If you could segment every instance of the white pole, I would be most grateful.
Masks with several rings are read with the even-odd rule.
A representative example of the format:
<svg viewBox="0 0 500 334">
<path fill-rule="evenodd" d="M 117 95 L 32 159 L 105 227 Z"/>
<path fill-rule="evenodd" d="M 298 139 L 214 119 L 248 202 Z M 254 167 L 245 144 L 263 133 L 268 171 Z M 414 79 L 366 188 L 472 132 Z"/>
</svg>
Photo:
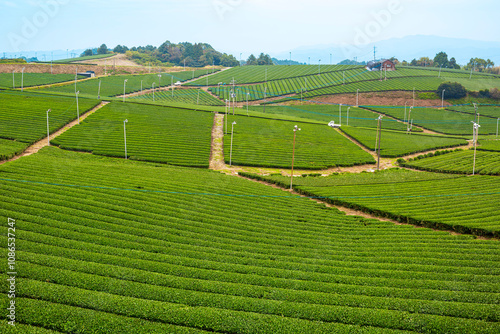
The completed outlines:
<svg viewBox="0 0 500 334">
<path fill-rule="evenodd" d="M 236 124 L 238 124 L 234 121 L 232 124 L 231 142 L 230 151 L 230 168 L 232 165 L 232 156 L 233 142 L 234 126 Z"/>
<path fill-rule="evenodd" d="M 78 97 L 79 95 L 79 91 L 77 91 L 76 94 L 77 111 L 78 123 L 79 124 L 80 124 L 79 111 L 79 101 Z"/>
<path fill-rule="evenodd" d="M 359 105 L 359 89 L 357 89 L 356 103 L 356 107 L 360 106 Z"/>
<path fill-rule="evenodd" d="M 341 118 L 342 104 L 339 104 L 339 125 L 341 125 Z"/>
<path fill-rule="evenodd" d="M 124 90 L 123 101 L 125 104 L 125 96 L 126 88 L 126 84 L 128 80 L 129 79 L 125 79 L 124 82 Z"/>
<path fill-rule="evenodd" d="M 381 114 L 378 119 L 378 155 L 377 166 L 377 170 L 380 170 L 380 159 L 381 141 L 381 136 L 382 120 L 383 116 Z"/>
<path fill-rule="evenodd" d="M 228 110 L 228 102 L 229 102 L 231 101 L 226 99 L 226 109 L 225 124 L 225 133 L 227 136 L 227 126 Z"/>
<path fill-rule="evenodd" d="M 125 152 L 125 159 L 127 159 L 127 149 L 126 134 L 126 124 L 128 121 L 128 119 L 127 119 L 125 120 L 124 121 L 124 136 Z"/>
<path fill-rule="evenodd" d="M 293 182 L 293 174 L 294 164 L 295 146 L 296 136 L 296 132 L 301 130 L 296 124 L 293 130 L 294 132 L 293 148 L 292 161 L 291 177 L 290 186 L 290 190 L 292 190 Z"/>
<path fill-rule="evenodd" d="M 475 171 L 476 157 L 476 153 L 477 141 L 478 133 L 480 125 L 476 123 L 473 122 L 473 128 L 476 140 L 475 138 L 474 143 L 474 156 L 473 167 L 473 171 L 472 175 L 475 175 Z"/>
<path fill-rule="evenodd" d="M 442 108 L 444 108 L 444 99 L 445 89 L 443 89 L 442 94 Z"/>
<path fill-rule="evenodd" d="M 350 107 L 348 107 L 347 110 L 347 127 L 349 124 L 348 125 L 349 118 L 349 113 Z"/>
<path fill-rule="evenodd" d="M 22 76 L 21 87 L 21 91 L 23 91 L 23 84 L 24 70 L 25 69 L 23 66 L 22 71 Z"/>
<path fill-rule="evenodd" d="M 49 113 L 51 110 L 52 109 L 48 109 L 47 112 L 47 134 L 48 146 L 50 146 L 50 138 L 49 123 Z"/>
<path fill-rule="evenodd" d="M 407 106 L 407 101 L 405 101 L 405 106 L 404 117 L 403 122 L 407 121 L 406 120 Z"/>
</svg>

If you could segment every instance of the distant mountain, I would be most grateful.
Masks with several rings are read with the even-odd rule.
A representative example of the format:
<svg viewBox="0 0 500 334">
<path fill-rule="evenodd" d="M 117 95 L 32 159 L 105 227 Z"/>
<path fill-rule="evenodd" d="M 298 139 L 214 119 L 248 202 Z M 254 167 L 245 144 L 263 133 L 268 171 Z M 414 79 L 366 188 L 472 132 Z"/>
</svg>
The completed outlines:
<svg viewBox="0 0 500 334">
<path fill-rule="evenodd" d="M 357 56 L 357 61 L 368 61 L 373 59 L 374 55 L 374 47 L 376 47 L 376 58 L 386 58 L 395 57 L 400 61 L 405 60 L 410 61 L 415 58 L 417 59 L 424 56 L 432 58 L 440 51 L 446 52 L 450 58 L 455 57 L 458 63 L 463 65 L 469 62 L 470 58 L 478 57 L 494 61 L 496 65 L 500 65 L 500 42 L 489 42 L 465 39 L 451 38 L 432 36 L 415 35 L 401 38 L 395 38 L 359 46 L 345 45 L 329 45 L 303 46 L 292 50 L 292 60 L 296 61 L 309 63 L 309 57 L 312 64 L 317 64 L 321 58 L 321 64 L 330 64 L 330 55 L 331 59 L 334 64 L 346 59 L 353 59 Z M 289 58 L 289 51 L 273 54 L 273 57 L 280 59 L 285 59 Z"/>
</svg>

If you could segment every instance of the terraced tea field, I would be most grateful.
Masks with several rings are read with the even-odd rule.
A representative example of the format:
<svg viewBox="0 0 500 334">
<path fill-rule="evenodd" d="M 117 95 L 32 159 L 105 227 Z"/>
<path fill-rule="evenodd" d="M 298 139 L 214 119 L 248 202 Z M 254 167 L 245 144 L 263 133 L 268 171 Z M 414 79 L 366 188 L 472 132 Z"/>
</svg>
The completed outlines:
<svg viewBox="0 0 500 334">
<path fill-rule="evenodd" d="M 228 85 L 232 83 L 233 77 L 237 84 L 246 84 L 264 82 L 274 80 L 279 80 L 318 74 L 320 70 L 323 73 L 343 71 L 364 71 L 364 66 L 338 65 L 321 65 L 321 68 L 317 65 L 302 65 L 280 66 L 266 66 L 253 65 L 249 66 L 234 67 L 210 77 L 209 82 L 209 86 L 217 86 L 219 82 Z M 201 79 L 188 84 L 188 86 L 202 86 L 206 85 L 206 80 Z"/>
<path fill-rule="evenodd" d="M 220 106 L 225 106 L 224 102 L 219 100 L 208 93 L 200 89 L 174 89 L 174 92 L 169 91 L 165 91 L 155 92 L 153 98 L 153 93 L 138 96 L 130 98 L 131 101 L 135 100 L 137 102 L 145 102 L 149 103 L 156 102 L 160 103 L 164 102 L 168 103 L 172 102 L 179 103 L 186 103 L 194 105 L 196 104 Z"/>
<path fill-rule="evenodd" d="M 72 97 L 58 96 L 49 96 L 26 93 L 4 91 L 0 93 L 0 137 L 30 144 L 35 142 L 47 136 L 47 110 L 51 109 L 49 116 L 49 125 L 50 133 L 54 132 L 73 120 L 77 118 L 77 109 L 76 98 Z M 92 100 L 83 98 L 79 98 L 79 108 L 80 116 L 100 103 L 100 101 Z"/>
<path fill-rule="evenodd" d="M 500 246 L 497 241 L 487 241 L 358 217 L 348 216 L 302 197 L 250 181 L 213 172 L 114 159 L 60 150 L 53 147 L 0 167 L 0 217 L 16 219 L 16 258 L 18 269 L 16 300 L 18 330 L 28 333 L 46 333 L 50 330 L 68 333 L 293 333 L 495 333 L 499 331 Z M 497 178 L 484 177 L 468 181 L 464 178 L 414 182 L 405 193 L 429 191 L 429 184 L 455 187 L 432 187 L 433 191 L 457 192 L 455 181 L 470 189 L 470 182 L 480 183 L 484 190 L 498 185 Z M 372 190 L 367 194 L 392 195 L 398 184 L 379 185 L 354 183 L 349 186 L 311 187 L 329 195 L 340 196 Z M 412 207 L 431 215 L 430 206 L 444 205 L 442 199 L 432 198 L 424 208 L 418 204 Z M 6 308 L 8 300 L 4 283 L 0 297 L 1 308 Z M 384 205 L 394 207 L 396 199 L 382 201 Z M 484 215 L 483 227 L 492 219 Z M 452 213 L 458 213 L 454 197 Z M 6 243 L 0 246 L 6 254 Z"/>
<path fill-rule="evenodd" d="M 443 148 L 455 147 L 469 144 L 465 139 L 441 136 L 415 133 L 410 135 L 405 132 L 399 132 L 382 130 L 381 135 L 381 157 L 398 157 L 420 152 Z M 342 127 L 342 131 L 360 143 L 365 147 L 373 151 L 378 150 L 377 139 L 378 130 L 374 129 L 361 128 L 348 126 L 350 127 Z M 386 122 L 382 121 L 382 127 L 385 128 Z"/>
<path fill-rule="evenodd" d="M 229 70 L 215 76 L 207 82 L 195 81 L 188 85 L 212 85 L 211 92 L 224 100 L 229 99 L 234 92 L 237 101 L 251 101 L 291 94 L 296 94 L 293 99 L 309 98 L 324 95 L 347 93 L 366 92 L 401 90 L 435 91 L 442 82 L 460 78 L 463 81 L 477 82 L 483 80 L 487 80 L 487 87 L 498 82 L 500 86 L 500 80 L 490 75 L 474 74 L 470 80 L 469 74 L 462 71 L 448 71 L 438 78 L 436 71 L 422 69 L 399 67 L 397 71 L 390 71 L 386 73 L 368 71 L 366 68 L 358 66 L 331 68 L 320 72 L 318 66 L 306 66 L 303 72 L 292 72 L 296 74 L 288 76 L 286 70 L 275 70 L 283 76 L 265 76 L 266 67 L 262 67 L 251 72 L 255 74 L 264 71 L 264 76 L 252 81 L 251 77 L 245 72 L 251 69 Z M 317 70 L 312 73 L 305 71 L 306 68 Z M 268 71 L 274 67 L 267 67 Z"/>
<path fill-rule="evenodd" d="M 142 90 L 152 89 L 154 84 L 156 88 L 169 86 L 178 81 L 184 81 L 192 79 L 193 71 L 184 71 L 182 72 L 162 73 L 160 78 L 158 73 L 142 75 L 118 75 L 92 79 L 77 83 L 76 90 L 80 92 L 81 96 L 92 98 L 97 98 L 99 91 L 101 97 L 112 97 L 124 94 L 124 90 L 127 94 L 136 92 L 140 92 L 142 86 Z M 56 87 L 45 88 L 37 90 L 38 92 L 64 94 L 65 95 L 75 95 L 75 83 Z M 206 74 L 206 70 L 197 70 L 194 72 L 195 78 Z M 100 81 L 100 90 L 99 88 Z"/>
<path fill-rule="evenodd" d="M 78 126 L 71 129 L 50 142 L 65 149 L 89 152 L 102 156 L 125 157 L 124 121 L 129 120 L 126 124 L 127 153 L 129 159 L 151 161 L 178 165 L 198 167 L 208 167 L 211 147 L 211 133 L 213 121 L 213 114 L 206 112 L 197 112 L 189 110 L 118 102 L 112 102 L 89 117 Z"/>
<path fill-rule="evenodd" d="M 14 74 L 10 73 L 0 73 L 0 88 L 5 89 L 20 89 L 22 84 L 24 87 L 28 87 L 51 84 L 57 83 L 68 82 L 74 81 L 76 75 L 72 74 L 56 74 L 34 73 L 24 73 L 24 75 L 19 72 L 15 72 Z M 85 77 L 79 76 L 76 78 L 79 80 Z"/>
<path fill-rule="evenodd" d="M 385 107 L 371 106 L 366 108 L 395 118 L 401 120 L 411 118 L 414 124 L 433 131 L 446 134 L 457 135 L 468 135 L 472 138 L 472 123 L 475 119 L 473 114 L 458 112 L 446 109 L 426 108 L 418 107 L 414 108 L 409 117 L 409 107 L 405 115 L 405 107 L 395 107 L 391 106 Z M 495 119 L 482 117 L 479 121 L 481 127 L 479 131 L 480 135 L 489 134 L 496 134 L 497 124 Z"/>
<path fill-rule="evenodd" d="M 302 129 L 297 133 L 294 168 L 309 169 L 324 169 L 335 166 L 351 166 L 375 163 L 374 158 L 326 124 L 322 125 L 291 122 L 255 118 L 244 116 L 228 116 L 228 133 L 224 138 L 224 151 L 226 164 L 230 163 L 231 125 L 233 121 L 237 123 L 234 127 L 232 164 L 236 165 L 286 168 L 291 168 L 293 144 L 293 129 L 296 124 Z"/>
<path fill-rule="evenodd" d="M 379 114 L 365 109 L 353 107 L 326 104 L 318 105 L 302 105 L 298 104 L 285 106 L 279 105 L 257 106 L 249 107 L 249 110 L 261 112 L 260 116 L 264 114 L 277 115 L 298 119 L 302 119 L 305 121 L 319 122 L 327 125 L 331 120 L 338 124 L 360 127 L 377 128 L 377 119 Z M 393 130 L 406 131 L 407 127 L 405 123 L 394 120 L 384 119 L 384 128 Z M 414 128 L 415 133 L 423 131 L 418 128 Z M 243 113 L 246 113 L 246 107 L 243 107 Z"/>
<path fill-rule="evenodd" d="M 430 157 L 422 159 L 405 162 L 404 166 L 421 170 L 445 173 L 472 174 L 473 171 L 474 152 L 472 148 L 471 150 L 460 151 L 438 156 Z M 492 152 L 485 150 L 477 150 L 476 157 L 476 167 L 475 174 L 492 175 L 500 175 L 500 152 L 496 151 Z"/>
<path fill-rule="evenodd" d="M 0 161 L 9 159 L 18 154 L 24 151 L 29 145 L 30 144 L 11 140 L 1 139 L 0 139 Z"/>
<path fill-rule="evenodd" d="M 328 202 L 394 219 L 400 222 L 440 229 L 447 229 L 456 231 L 460 233 L 471 233 L 479 235 L 500 237 L 500 208 L 498 204 L 500 197 L 500 178 L 491 176 L 477 176 L 473 178 L 463 176 L 428 173 L 392 169 L 375 173 L 349 174 L 333 175 L 329 177 L 300 177 L 294 178 L 294 188 L 307 195 L 319 197 Z M 290 183 L 290 177 L 273 175 L 268 177 L 256 177 L 287 187 Z M 451 153 L 439 157 L 446 157 L 455 153 Z"/>
</svg>

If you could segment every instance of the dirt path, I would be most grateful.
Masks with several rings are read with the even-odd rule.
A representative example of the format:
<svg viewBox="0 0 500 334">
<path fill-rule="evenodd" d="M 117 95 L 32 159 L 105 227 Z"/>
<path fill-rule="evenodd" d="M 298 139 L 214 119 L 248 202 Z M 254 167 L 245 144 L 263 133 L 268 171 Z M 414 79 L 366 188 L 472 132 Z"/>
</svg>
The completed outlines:
<svg viewBox="0 0 500 334">
<path fill-rule="evenodd" d="M 18 155 L 8 160 L 0 162 L 0 165 L 10 161 L 14 161 L 22 157 L 30 155 L 36 153 L 41 149 L 46 146 L 48 146 L 48 141 L 47 136 L 41 140 L 28 147 L 25 151 Z M 54 139 L 74 126 L 78 124 L 78 119 L 76 119 L 50 135 L 50 139 Z M 98 105 L 89 111 L 84 114 L 80 115 L 80 121 L 82 121 L 95 112 L 110 102 L 103 101 Z"/>
<path fill-rule="evenodd" d="M 212 141 L 211 154 L 210 159 L 209 168 L 215 170 L 225 169 L 224 154 L 223 136 L 224 136 L 223 130 L 224 128 L 224 115 L 216 113 L 214 117 L 214 120 L 212 132 Z"/>
</svg>

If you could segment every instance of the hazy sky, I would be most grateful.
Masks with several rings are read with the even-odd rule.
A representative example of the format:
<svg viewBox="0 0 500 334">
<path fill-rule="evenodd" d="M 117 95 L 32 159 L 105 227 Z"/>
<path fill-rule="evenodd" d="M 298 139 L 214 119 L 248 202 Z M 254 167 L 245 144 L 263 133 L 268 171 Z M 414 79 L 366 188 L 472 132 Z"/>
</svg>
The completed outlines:
<svg viewBox="0 0 500 334">
<path fill-rule="evenodd" d="M 76 49 L 96 47 L 105 42 L 111 48 L 119 44 L 134 46 L 151 44 L 158 46 L 166 40 L 176 43 L 184 41 L 209 43 L 218 50 L 231 53 L 238 57 L 240 52 L 244 54 L 266 52 L 271 54 L 310 45 L 365 43 L 416 34 L 463 38 L 500 42 L 500 19 L 500 2 L 496 0 L 475 1 L 453 0 L 363 0 L 340 1 L 330 0 L 123 0 L 0 0 L 0 19 L 1 25 L 0 52 L 22 52 L 39 50 Z"/>
</svg>

